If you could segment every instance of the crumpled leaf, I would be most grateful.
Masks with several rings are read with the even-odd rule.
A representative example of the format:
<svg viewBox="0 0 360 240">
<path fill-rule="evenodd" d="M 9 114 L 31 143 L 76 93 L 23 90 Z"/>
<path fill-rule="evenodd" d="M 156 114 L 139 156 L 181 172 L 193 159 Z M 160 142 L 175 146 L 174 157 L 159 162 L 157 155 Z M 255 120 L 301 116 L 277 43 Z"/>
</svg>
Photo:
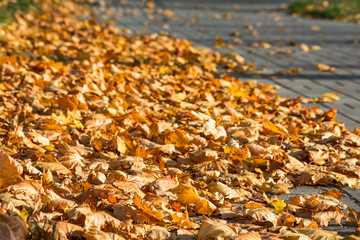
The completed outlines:
<svg viewBox="0 0 360 240">
<path fill-rule="evenodd" d="M 61 221 L 57 222 L 56 222 L 54 226 L 54 234 L 55 238 L 62 238 L 64 239 L 70 237 L 79 237 L 83 234 L 84 230 L 85 229 L 77 225 L 65 222 L 59 222 Z"/>
<path fill-rule="evenodd" d="M 7 187 L 7 186 L 18 182 L 22 180 L 21 175 L 23 173 L 23 169 L 21 165 L 15 160 L 1 151 L 0 154 L 0 188 L 2 188 Z"/>
<path fill-rule="evenodd" d="M 346 218 L 346 224 L 353 226 L 360 226 L 360 212 L 355 211 L 353 208 L 349 207 L 348 210 L 348 216 L 344 217 Z"/>
<path fill-rule="evenodd" d="M 317 213 L 312 216 L 312 218 L 318 222 L 320 226 L 328 226 L 328 223 L 332 220 L 336 221 L 339 225 L 341 225 L 341 221 L 345 215 L 343 212 L 336 210 L 334 211 L 326 211 Z"/>
<path fill-rule="evenodd" d="M 247 200 L 237 192 L 226 185 L 222 183 L 218 182 L 218 183 L 211 185 L 208 188 L 211 193 L 218 193 L 222 194 L 225 198 L 235 201 L 242 201 Z"/>
<path fill-rule="evenodd" d="M 264 208 L 259 208 L 255 209 L 247 209 L 247 212 L 246 210 L 245 215 L 251 218 L 256 221 L 268 221 L 272 223 L 276 226 L 279 218 L 276 214 L 268 209 Z"/>
<path fill-rule="evenodd" d="M 58 174 L 68 175 L 72 175 L 72 172 L 67 168 L 65 166 L 58 162 L 37 162 L 36 165 L 37 166 L 43 169 L 50 170 L 48 171 L 54 172 Z"/>
<path fill-rule="evenodd" d="M 201 225 L 198 235 L 197 239 L 199 240 L 216 239 L 223 239 L 236 237 L 237 234 L 229 226 L 213 221 L 204 221 Z"/>
<path fill-rule="evenodd" d="M 294 231 L 311 237 L 312 240 L 332 240 L 330 239 L 337 240 L 338 238 L 336 232 L 332 232 L 323 230 L 307 228 L 295 228 Z"/>
<path fill-rule="evenodd" d="M 113 217 L 107 213 L 103 211 L 100 211 L 94 212 L 89 208 L 91 207 L 84 206 L 80 206 L 67 213 L 68 219 L 72 222 L 83 227 L 97 227 L 95 228 L 101 229 L 105 228 L 110 229 L 115 232 L 123 227 L 123 223 L 119 220 Z"/>
<path fill-rule="evenodd" d="M 85 99 L 82 95 L 78 94 L 76 95 L 72 95 L 63 97 L 59 99 L 59 106 L 62 110 L 66 112 L 68 110 L 72 111 L 81 110 L 87 110 L 88 108 Z"/>
<path fill-rule="evenodd" d="M 168 239 L 171 235 L 169 231 L 165 228 L 160 226 L 154 226 L 156 227 L 152 227 L 150 231 L 148 232 L 146 236 L 150 239 L 154 240 L 159 239 Z"/>
</svg>

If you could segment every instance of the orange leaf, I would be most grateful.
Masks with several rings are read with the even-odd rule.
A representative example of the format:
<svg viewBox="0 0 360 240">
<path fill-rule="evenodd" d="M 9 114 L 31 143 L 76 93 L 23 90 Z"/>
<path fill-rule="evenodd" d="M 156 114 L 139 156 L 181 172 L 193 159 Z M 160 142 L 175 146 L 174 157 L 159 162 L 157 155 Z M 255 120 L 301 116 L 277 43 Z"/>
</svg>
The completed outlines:
<svg viewBox="0 0 360 240">
<path fill-rule="evenodd" d="M 270 121 L 263 121 L 264 128 L 273 132 L 276 133 L 284 135 L 288 134 L 287 133 L 280 129 L 276 126 Z"/>
</svg>

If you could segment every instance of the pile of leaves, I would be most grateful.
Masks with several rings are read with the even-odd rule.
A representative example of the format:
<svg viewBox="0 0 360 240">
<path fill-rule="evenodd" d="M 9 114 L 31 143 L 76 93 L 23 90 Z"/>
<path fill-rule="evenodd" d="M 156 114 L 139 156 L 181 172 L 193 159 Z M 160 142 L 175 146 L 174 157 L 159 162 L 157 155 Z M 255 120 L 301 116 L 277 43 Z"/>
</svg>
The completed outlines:
<svg viewBox="0 0 360 240">
<path fill-rule="evenodd" d="M 305 185 L 321 185 L 360 188 L 360 130 L 349 131 L 335 120 L 336 108 L 325 112 L 316 107 L 308 109 L 301 105 L 301 99 L 290 99 L 279 97 L 274 87 L 254 82 L 242 82 L 228 74 L 251 71 L 254 66 L 245 63 L 240 56 L 230 59 L 217 52 L 196 48 L 187 40 L 173 39 L 165 35 L 127 36 L 113 26 L 82 18 L 91 14 L 73 3 L 61 1 L 61 4 L 41 3 L 41 14 L 29 13 L 16 15 L 15 20 L 0 28 L 0 96 L 0 231 L 9 239 L 166 239 L 307 239 L 340 238 L 333 232 L 327 232 L 317 228 L 333 223 L 341 224 L 346 220 L 348 225 L 359 226 L 359 214 L 339 201 L 341 193 L 335 190 L 319 195 L 293 197 L 286 201 L 281 200 L 273 194 L 288 193 L 291 187 Z"/>
</svg>

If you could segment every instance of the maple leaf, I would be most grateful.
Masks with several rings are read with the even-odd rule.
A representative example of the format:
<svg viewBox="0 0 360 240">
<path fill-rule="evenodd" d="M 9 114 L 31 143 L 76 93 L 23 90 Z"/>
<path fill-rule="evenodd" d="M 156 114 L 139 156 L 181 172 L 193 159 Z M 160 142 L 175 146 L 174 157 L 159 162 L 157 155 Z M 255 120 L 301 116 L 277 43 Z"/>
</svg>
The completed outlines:
<svg viewBox="0 0 360 240">
<path fill-rule="evenodd" d="M 334 220 L 340 225 L 341 225 L 341 221 L 345 215 L 343 212 L 339 211 L 326 211 L 324 212 L 320 212 L 313 215 L 312 218 L 318 222 L 321 226 L 328 226 L 329 221 Z"/>
</svg>

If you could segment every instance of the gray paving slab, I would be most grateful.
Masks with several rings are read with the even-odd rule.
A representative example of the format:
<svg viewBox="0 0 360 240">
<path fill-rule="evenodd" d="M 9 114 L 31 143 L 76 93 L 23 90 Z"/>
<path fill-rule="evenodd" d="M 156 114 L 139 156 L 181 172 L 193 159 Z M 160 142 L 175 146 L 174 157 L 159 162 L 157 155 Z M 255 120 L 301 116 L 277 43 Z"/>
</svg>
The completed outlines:
<svg viewBox="0 0 360 240">
<path fill-rule="evenodd" d="M 95 8 L 99 15 L 115 21 L 118 27 L 131 29 L 134 33 L 153 32 L 159 33 L 164 32 L 173 33 L 194 42 L 198 46 L 213 48 L 214 36 L 220 36 L 226 43 L 233 43 L 234 37 L 229 34 L 237 30 L 240 38 L 244 44 L 233 44 L 234 49 L 215 49 L 224 52 L 234 51 L 246 58 L 248 62 L 254 62 L 261 73 L 261 77 L 238 76 L 243 80 L 256 80 L 262 83 L 279 85 L 283 88 L 277 90 L 281 96 L 290 97 L 316 97 L 328 92 L 339 92 L 341 100 L 337 102 L 321 104 L 320 108 L 325 110 L 334 107 L 338 108 L 337 119 L 345 123 L 348 130 L 360 126 L 360 44 L 353 44 L 354 40 L 360 42 L 360 24 L 345 23 L 321 19 L 315 19 L 291 16 L 282 8 L 280 4 L 289 4 L 292 0 L 244 0 L 240 1 L 234 0 L 183 0 L 179 1 L 167 0 L 155 0 L 156 9 L 167 9 L 175 13 L 177 20 L 173 22 L 169 17 L 157 14 L 154 10 L 145 7 L 145 0 L 99 0 L 104 2 Z M 343 189 L 345 196 L 340 200 L 359 211 L 360 209 L 360 190 Z M 325 187 L 299 187 L 292 190 L 290 195 L 280 196 L 285 199 L 298 194 L 316 194 L 323 190 L 332 189 Z M 268 76 L 273 76 L 276 71 L 291 68 L 301 68 L 300 75 L 280 76 L 273 80 L 269 80 Z M 338 68 L 338 73 L 321 72 L 313 66 L 320 63 L 325 64 Z M 291 49 L 295 53 L 288 55 L 269 55 L 269 51 L 278 49 Z M 250 43 L 262 41 L 271 44 L 271 48 L 251 47 Z M 335 230 L 344 236 L 350 228 L 339 228 L 335 226 L 330 226 L 330 230 Z M 303 43 L 311 48 L 315 46 L 319 49 L 303 52 L 299 45 Z M 115 14 L 110 16 L 104 12 L 111 8 Z M 311 30 L 311 26 L 317 26 L 321 29 L 317 31 Z M 247 24 L 253 26 L 252 31 L 246 29 Z M 228 14 L 232 15 L 232 19 L 225 19 Z M 298 44 L 295 46 L 288 45 L 290 42 Z M 142 8 L 152 13 L 147 14 Z M 259 35 L 254 34 L 255 30 Z"/>
</svg>

